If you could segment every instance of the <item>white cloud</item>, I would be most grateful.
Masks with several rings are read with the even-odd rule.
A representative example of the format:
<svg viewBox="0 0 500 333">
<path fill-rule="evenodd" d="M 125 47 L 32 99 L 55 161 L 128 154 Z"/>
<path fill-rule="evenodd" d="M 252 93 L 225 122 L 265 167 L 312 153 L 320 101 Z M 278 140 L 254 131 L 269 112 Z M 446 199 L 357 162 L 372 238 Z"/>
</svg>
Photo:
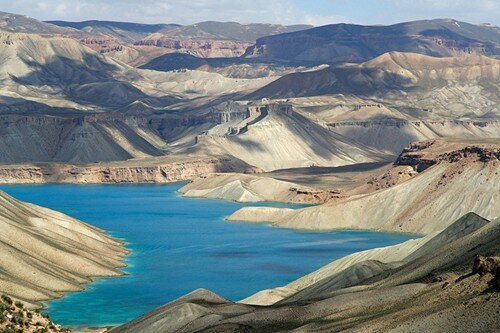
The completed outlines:
<svg viewBox="0 0 500 333">
<path fill-rule="evenodd" d="M 496 24 L 500 24 L 500 0 L 438 0 L 400 0 L 396 1 L 390 0 L 378 0 L 381 2 L 385 2 L 387 6 L 393 6 L 397 18 L 419 18 L 452 18 L 473 23 L 478 23 L 486 21 Z"/>
<path fill-rule="evenodd" d="M 41 1 L 33 0 L 0 0 L 0 10 L 26 15 L 43 20 L 57 19 L 64 20 L 84 20 L 93 19 L 155 23 L 192 23 L 209 20 L 226 21 L 283 23 L 296 23 L 302 21 L 300 13 L 294 10 L 293 0 L 246 0 L 242 1 L 230 0 L 167 0 L 68 0 L 45 0 Z"/>
<path fill-rule="evenodd" d="M 349 22 L 349 19 L 346 18 L 342 16 L 330 15 L 322 16 L 320 15 L 309 14 L 305 15 L 302 22 L 300 23 L 303 23 L 315 26 L 320 26 L 329 24 L 342 23 Z"/>
<path fill-rule="evenodd" d="M 21 14 L 44 20 L 55 19 L 77 21 L 93 19 L 153 23 L 175 23 L 188 24 L 207 20 L 224 21 L 237 21 L 243 23 L 259 22 L 288 24 L 305 23 L 316 25 L 343 22 L 354 22 L 362 24 L 392 23 L 425 18 L 447 17 L 477 23 L 488 21 L 494 24 L 500 24 L 500 0 L 365 0 L 361 1 L 345 0 L 0 0 L 0 10 Z"/>
</svg>

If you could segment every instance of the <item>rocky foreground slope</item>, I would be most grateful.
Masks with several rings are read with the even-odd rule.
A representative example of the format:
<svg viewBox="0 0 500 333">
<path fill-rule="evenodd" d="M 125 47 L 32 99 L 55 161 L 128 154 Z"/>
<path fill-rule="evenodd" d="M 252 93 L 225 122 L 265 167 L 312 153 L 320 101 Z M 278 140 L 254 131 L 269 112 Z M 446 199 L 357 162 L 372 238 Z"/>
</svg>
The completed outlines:
<svg viewBox="0 0 500 333">
<path fill-rule="evenodd" d="M 473 214 L 469 214 L 454 222 L 446 223 L 449 227 L 423 239 L 410 241 L 393 247 L 373 250 L 397 253 L 402 248 L 407 249 L 397 258 L 367 259 L 349 263 L 341 269 L 327 273 L 275 304 L 266 306 L 257 306 L 241 303 L 234 303 L 206 290 L 198 290 L 124 325 L 112 330 L 112 332 L 200 332 L 361 332 L 492 332 L 500 327 L 498 312 L 500 304 L 500 260 L 499 256 L 500 219 L 489 221 Z"/>
<path fill-rule="evenodd" d="M 99 229 L 52 210 L 17 200 L 0 191 L 0 293 L 9 295 L 14 298 L 30 304 L 37 304 L 42 301 L 60 297 L 66 292 L 82 290 L 82 285 L 91 281 L 92 278 L 99 276 L 114 276 L 121 275 L 119 268 L 124 266 L 123 258 L 128 252 L 120 241 L 109 236 Z"/>
<path fill-rule="evenodd" d="M 447 141 L 437 140 L 418 143 L 410 146 L 402 153 L 396 161 L 393 168 L 382 175 L 367 180 L 366 186 L 379 190 L 370 193 L 353 195 L 318 206 L 292 211 L 281 212 L 277 209 L 261 207 L 245 207 L 231 215 L 229 219 L 235 221 L 267 221 L 276 226 L 289 228 L 323 230 L 342 229 L 364 229 L 421 233 L 427 234 L 445 228 L 447 224 L 468 212 L 473 211 L 487 218 L 493 218 L 500 215 L 500 173 L 500 143 L 497 138 L 489 141 L 479 141 L 472 143 L 451 140 Z"/>
<path fill-rule="evenodd" d="M 39 332 L 51 333 L 62 332 L 66 333 L 71 331 L 51 321 L 47 315 L 26 308 L 22 302 L 14 301 L 9 297 L 3 294 L 0 299 L 0 328 L 1 332 L 9 333 L 14 332 L 32 333 Z"/>
</svg>

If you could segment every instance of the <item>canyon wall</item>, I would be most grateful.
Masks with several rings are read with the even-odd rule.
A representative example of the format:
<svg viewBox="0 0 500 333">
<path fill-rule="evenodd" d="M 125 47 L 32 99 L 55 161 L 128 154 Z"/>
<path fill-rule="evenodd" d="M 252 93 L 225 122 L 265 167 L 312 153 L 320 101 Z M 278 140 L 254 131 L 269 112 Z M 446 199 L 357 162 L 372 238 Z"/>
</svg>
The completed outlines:
<svg viewBox="0 0 500 333">
<path fill-rule="evenodd" d="M 192 160 L 174 162 L 148 161 L 132 161 L 128 163 L 83 165 L 55 164 L 20 165 L 6 165 L 0 166 L 0 183 L 166 183 L 191 179 L 201 175 L 220 172 L 241 172 L 250 173 L 257 172 L 258 169 L 251 167 L 240 161 L 229 157 L 222 158 L 203 158 Z"/>
</svg>

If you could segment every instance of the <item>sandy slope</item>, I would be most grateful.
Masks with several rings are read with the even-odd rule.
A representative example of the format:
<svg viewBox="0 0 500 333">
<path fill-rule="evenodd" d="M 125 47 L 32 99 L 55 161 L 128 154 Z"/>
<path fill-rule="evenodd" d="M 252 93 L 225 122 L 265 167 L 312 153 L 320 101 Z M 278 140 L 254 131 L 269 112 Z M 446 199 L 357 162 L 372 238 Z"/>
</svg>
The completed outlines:
<svg viewBox="0 0 500 333">
<path fill-rule="evenodd" d="M 289 212 L 277 216 L 274 212 L 270 217 L 265 208 L 246 207 L 234 213 L 229 219 L 234 221 L 259 220 L 270 222 L 279 227 L 322 230 L 339 229 L 365 229 L 422 233 L 430 233 L 445 228 L 447 224 L 471 210 L 488 218 L 500 216 L 500 182 L 498 153 L 500 147 L 495 139 L 492 143 L 480 144 L 454 143 L 438 141 L 426 148 L 424 144 L 414 152 L 409 152 L 405 161 L 400 156 L 401 163 L 415 163 L 412 167 L 418 170 L 420 163 L 436 163 L 434 165 L 403 182 L 365 195 L 354 195 L 344 200 L 326 203 L 322 205 Z M 475 146 L 479 151 L 474 151 Z"/>
<path fill-rule="evenodd" d="M 103 231 L 74 219 L 61 213 L 27 203 L 21 202 L 0 191 L 0 293 L 9 295 L 27 302 L 36 302 L 62 296 L 64 292 L 82 290 L 82 283 L 88 283 L 92 277 L 120 275 L 119 267 L 123 266 L 123 257 L 127 252 L 123 247 L 121 242 L 106 235 Z"/>
<path fill-rule="evenodd" d="M 205 175 L 195 179 L 179 190 L 185 197 L 200 197 L 227 200 L 241 202 L 277 201 L 281 202 L 302 203 L 323 203 L 333 196 L 334 194 L 328 191 L 307 186 L 295 184 L 291 182 L 283 181 L 268 177 L 259 177 L 258 175 L 236 174 L 228 173 L 230 174 L 219 174 Z"/>
<path fill-rule="evenodd" d="M 198 151 L 214 150 L 224 152 L 266 171 L 295 167 L 324 166 L 337 166 L 365 162 L 381 161 L 390 157 L 384 154 L 360 144 L 348 140 L 342 136 L 334 133 L 295 112 L 290 115 L 284 114 L 271 113 L 255 124 L 248 127 L 248 131 L 239 135 L 222 137 L 214 136 L 200 137 L 200 143 L 197 147 Z"/>
<path fill-rule="evenodd" d="M 427 109 L 441 116 L 454 116 L 465 115 L 469 117 L 476 117 L 500 113 L 496 104 L 499 98 L 497 91 L 500 74 L 500 60 L 481 56 L 438 58 L 412 53 L 390 52 L 361 64 L 349 64 L 326 68 L 321 70 L 288 74 L 251 94 L 249 99 L 268 98 L 285 98 L 307 96 L 317 96 L 333 94 L 353 95 L 358 97 L 378 99 L 382 104 L 406 106 L 406 112 L 412 113 L 410 108 Z"/>
</svg>

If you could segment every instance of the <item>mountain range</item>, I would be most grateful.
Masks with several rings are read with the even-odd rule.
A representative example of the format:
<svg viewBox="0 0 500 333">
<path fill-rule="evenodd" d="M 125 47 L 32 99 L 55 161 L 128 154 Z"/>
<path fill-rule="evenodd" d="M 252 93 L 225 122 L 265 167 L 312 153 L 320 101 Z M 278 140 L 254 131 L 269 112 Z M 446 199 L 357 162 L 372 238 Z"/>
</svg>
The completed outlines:
<svg viewBox="0 0 500 333">
<path fill-rule="evenodd" d="M 299 208 L 244 207 L 227 218 L 231 222 L 268 222 L 277 227 L 308 230 L 359 229 L 379 231 L 420 233 L 426 236 L 390 247 L 369 250 L 351 254 L 285 286 L 261 291 L 237 303 L 201 289 L 117 328 L 114 332 L 264 332 L 285 331 L 306 332 L 355 331 L 380 332 L 481 332 L 500 326 L 498 313 L 500 265 L 499 253 L 500 65 L 500 28 L 490 25 L 476 25 L 449 19 L 414 21 L 385 26 L 334 24 L 317 27 L 304 25 L 244 24 L 233 22 L 205 22 L 189 25 L 97 21 L 73 22 L 57 21 L 43 22 L 25 16 L 0 12 L 0 183 L 161 183 L 191 181 L 179 191 L 185 196 L 248 202 L 275 201 L 316 204 Z M 60 213 L 19 201 L 0 192 L 0 272 L 0 290 L 31 304 L 77 290 L 92 277 L 118 275 L 125 253 L 123 244 L 95 228 Z M 22 305 L 9 308 L 12 313 L 25 313 Z"/>
</svg>

